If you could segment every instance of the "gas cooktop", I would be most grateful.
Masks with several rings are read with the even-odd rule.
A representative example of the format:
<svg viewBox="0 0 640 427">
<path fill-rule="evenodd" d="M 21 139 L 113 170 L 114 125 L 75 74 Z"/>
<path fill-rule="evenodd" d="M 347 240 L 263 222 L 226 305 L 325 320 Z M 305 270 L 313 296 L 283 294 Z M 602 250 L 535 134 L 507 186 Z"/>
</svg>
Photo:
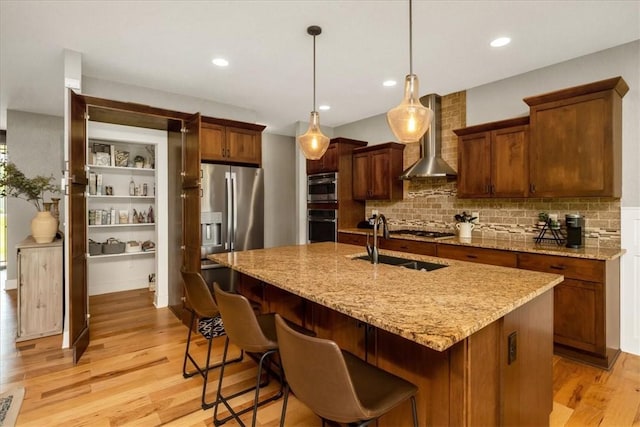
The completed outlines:
<svg viewBox="0 0 640 427">
<path fill-rule="evenodd" d="M 436 239 L 443 239 L 455 237 L 455 233 L 447 232 L 430 231 L 424 230 L 418 230 L 402 229 L 400 230 L 396 230 L 390 231 L 390 234 L 407 234 L 422 237 Z"/>
</svg>

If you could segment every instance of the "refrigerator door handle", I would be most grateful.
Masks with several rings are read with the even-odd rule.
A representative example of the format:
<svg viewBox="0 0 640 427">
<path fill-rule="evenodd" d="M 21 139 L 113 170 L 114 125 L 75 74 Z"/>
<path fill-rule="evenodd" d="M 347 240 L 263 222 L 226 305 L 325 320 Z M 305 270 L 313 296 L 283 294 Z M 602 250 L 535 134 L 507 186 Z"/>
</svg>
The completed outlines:
<svg viewBox="0 0 640 427">
<path fill-rule="evenodd" d="M 233 240 L 231 233 L 232 231 L 232 210 L 231 199 L 232 195 L 231 178 L 231 172 L 225 172 L 225 184 L 226 214 L 227 218 L 226 225 L 226 238 L 224 244 L 225 250 L 232 250 L 233 247 L 231 243 Z"/>
<path fill-rule="evenodd" d="M 233 220 L 232 225 L 233 233 L 231 241 L 231 251 L 235 250 L 235 241 L 237 229 L 237 221 L 238 223 L 237 214 L 238 207 L 237 204 L 237 176 L 235 172 L 231 172 L 232 192 L 232 202 Z"/>
</svg>

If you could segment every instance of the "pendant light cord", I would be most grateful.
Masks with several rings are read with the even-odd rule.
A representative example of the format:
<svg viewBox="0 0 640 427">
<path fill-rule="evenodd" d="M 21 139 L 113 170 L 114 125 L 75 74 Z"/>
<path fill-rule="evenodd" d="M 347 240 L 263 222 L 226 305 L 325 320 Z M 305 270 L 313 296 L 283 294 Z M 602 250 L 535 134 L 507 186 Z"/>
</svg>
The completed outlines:
<svg viewBox="0 0 640 427">
<path fill-rule="evenodd" d="M 410 75 L 414 74 L 413 73 L 412 68 L 412 0 L 409 0 L 409 39 L 410 53 L 409 51 L 410 57 Z M 315 49 L 315 42 L 314 43 L 314 51 Z M 314 86 L 315 88 L 315 83 Z M 315 36 L 314 39 L 315 40 Z"/>
<path fill-rule="evenodd" d="M 316 35 L 314 35 L 313 38 L 313 106 L 312 111 L 316 112 Z"/>
</svg>

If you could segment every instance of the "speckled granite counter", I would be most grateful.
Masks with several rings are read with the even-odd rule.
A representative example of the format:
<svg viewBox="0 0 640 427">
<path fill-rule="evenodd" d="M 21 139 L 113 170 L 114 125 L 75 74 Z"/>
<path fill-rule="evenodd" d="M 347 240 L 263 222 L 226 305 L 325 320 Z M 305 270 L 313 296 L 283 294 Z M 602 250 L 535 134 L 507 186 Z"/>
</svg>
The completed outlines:
<svg viewBox="0 0 640 427">
<path fill-rule="evenodd" d="M 441 244 L 476 247 L 483 248 L 552 255 L 578 258 L 602 260 L 612 260 L 618 258 L 626 252 L 624 249 L 616 248 L 593 248 L 589 247 L 576 249 L 573 249 L 551 244 L 537 244 L 533 241 L 529 242 L 516 242 L 487 238 L 480 238 L 474 237 L 469 240 L 461 240 L 457 237 L 436 240 L 407 234 L 397 235 L 392 234 L 390 239 L 399 239 L 430 242 L 434 242 Z M 351 228 L 337 230 L 340 232 L 365 235 L 373 230 Z"/>
<path fill-rule="evenodd" d="M 492 266 L 382 250 L 381 253 L 448 265 L 448 267 L 426 272 L 381 264 L 373 265 L 366 261 L 351 259 L 364 253 L 364 248 L 337 243 L 316 243 L 308 245 L 292 246 L 210 255 L 210 259 L 282 289 L 438 351 L 443 351 L 547 291 L 563 280 L 563 276 L 516 269 Z"/>
</svg>

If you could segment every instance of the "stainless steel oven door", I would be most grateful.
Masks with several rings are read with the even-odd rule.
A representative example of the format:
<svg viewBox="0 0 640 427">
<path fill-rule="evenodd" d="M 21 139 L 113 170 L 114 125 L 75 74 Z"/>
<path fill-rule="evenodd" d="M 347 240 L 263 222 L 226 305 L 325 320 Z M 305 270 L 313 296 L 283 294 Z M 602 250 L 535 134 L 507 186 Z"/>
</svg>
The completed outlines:
<svg viewBox="0 0 640 427">
<path fill-rule="evenodd" d="M 330 241 L 337 242 L 337 227 L 338 221 L 337 214 L 337 210 L 327 209 L 308 209 L 308 243 Z"/>
<path fill-rule="evenodd" d="M 308 177 L 307 200 L 309 203 L 328 202 L 336 202 L 338 199 L 338 173 L 328 173 L 309 175 Z"/>
</svg>

